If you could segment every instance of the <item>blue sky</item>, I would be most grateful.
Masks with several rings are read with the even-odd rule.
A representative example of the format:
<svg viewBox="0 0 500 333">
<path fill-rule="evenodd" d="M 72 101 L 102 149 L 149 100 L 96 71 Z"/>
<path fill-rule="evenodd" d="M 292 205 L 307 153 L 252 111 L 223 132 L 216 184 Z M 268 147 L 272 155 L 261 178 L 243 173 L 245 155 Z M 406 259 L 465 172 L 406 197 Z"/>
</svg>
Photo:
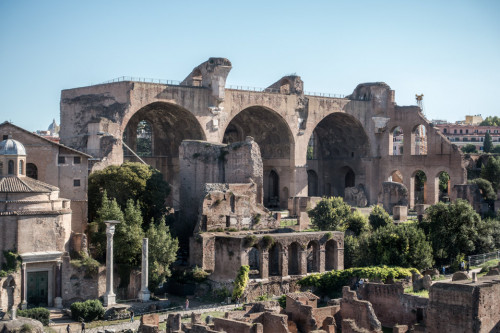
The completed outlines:
<svg viewBox="0 0 500 333">
<path fill-rule="evenodd" d="M 49 1 L 0 0 L 0 121 L 8 120 L 29 130 L 45 129 L 54 117 L 59 124 L 60 90 L 99 83 L 122 75 L 177 80 L 181 80 L 196 66 L 212 56 L 225 57 L 232 61 L 233 66 L 227 84 L 266 87 L 284 75 L 295 73 L 303 78 L 306 91 L 350 94 L 359 82 L 386 81 L 396 92 L 396 102 L 400 105 L 414 105 L 416 93 L 423 93 L 425 112 L 429 119 L 461 120 L 467 114 L 500 115 L 499 98 L 500 78 L 500 1 L 277 1 Z"/>
</svg>

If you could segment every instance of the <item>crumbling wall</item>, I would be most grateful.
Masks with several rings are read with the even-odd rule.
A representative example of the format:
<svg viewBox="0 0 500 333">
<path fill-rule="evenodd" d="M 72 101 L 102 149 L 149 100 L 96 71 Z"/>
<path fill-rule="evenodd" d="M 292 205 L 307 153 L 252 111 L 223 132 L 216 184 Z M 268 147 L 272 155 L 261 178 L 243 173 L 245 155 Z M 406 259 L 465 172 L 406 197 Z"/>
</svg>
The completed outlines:
<svg viewBox="0 0 500 333">
<path fill-rule="evenodd" d="M 408 190 L 405 185 L 395 182 L 382 182 L 382 191 L 379 195 L 378 201 L 383 205 L 383 207 L 387 212 L 392 213 L 394 206 L 408 206 L 409 203 L 408 198 Z"/>
<path fill-rule="evenodd" d="M 262 312 L 257 318 L 253 320 L 254 323 L 258 323 L 262 324 L 263 329 L 263 333 L 289 333 L 288 326 L 288 316 L 286 315 L 267 312 Z"/>
<path fill-rule="evenodd" d="M 244 322 L 237 321 L 229 319 L 221 318 L 214 318 L 214 329 L 220 331 L 228 332 L 251 333 L 263 333 L 263 329 L 262 324 L 258 323 L 253 324 Z"/>
<path fill-rule="evenodd" d="M 474 283 L 467 281 L 458 281 L 450 283 L 436 283 L 431 287 L 429 295 L 429 305 L 427 309 L 425 325 L 427 333 L 442 332 L 496 332 L 500 330 L 500 281 L 492 277 L 485 277 Z"/>
<path fill-rule="evenodd" d="M 343 297 L 340 306 L 340 311 L 343 322 L 347 319 L 355 320 L 354 321 L 357 327 L 368 330 L 370 332 L 382 333 L 382 326 L 376 315 L 371 303 L 365 300 L 359 300 L 356 295 L 356 291 L 351 291 L 348 286 L 343 286 Z M 344 329 L 344 322 L 342 326 Z"/>
<path fill-rule="evenodd" d="M 361 298 L 371 303 L 378 319 L 384 327 L 392 327 L 397 324 L 404 324 L 409 326 L 415 324 L 423 318 L 418 318 L 418 314 L 423 314 L 424 311 L 428 304 L 428 299 L 408 294 L 404 294 L 404 288 L 402 284 L 364 283 L 358 291 Z"/>
</svg>

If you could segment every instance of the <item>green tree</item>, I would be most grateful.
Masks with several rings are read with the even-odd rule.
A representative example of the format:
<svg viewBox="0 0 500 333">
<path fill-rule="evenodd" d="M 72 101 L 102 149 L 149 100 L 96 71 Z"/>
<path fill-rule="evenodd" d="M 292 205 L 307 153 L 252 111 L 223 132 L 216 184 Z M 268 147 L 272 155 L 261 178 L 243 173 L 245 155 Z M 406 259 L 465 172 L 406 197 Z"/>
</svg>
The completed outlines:
<svg viewBox="0 0 500 333">
<path fill-rule="evenodd" d="M 348 227 L 349 218 L 352 216 L 351 207 L 343 201 L 343 197 L 330 197 L 328 198 L 324 198 L 317 203 L 316 207 L 308 211 L 308 216 L 311 218 L 313 226 L 321 230 L 328 230 L 345 231 Z"/>
<path fill-rule="evenodd" d="M 393 222 L 389 214 L 385 211 L 383 207 L 379 205 L 375 205 L 377 206 L 374 206 L 369 216 L 369 222 L 374 231 L 375 230 L 381 227 L 387 226 L 388 224 L 392 224 Z"/>
<path fill-rule="evenodd" d="M 344 240 L 344 267 L 345 269 L 359 266 L 361 261 L 360 257 L 363 254 L 360 249 L 360 240 L 359 242 L 360 237 L 356 237 L 352 235 L 345 235 Z"/>
<path fill-rule="evenodd" d="M 468 182 L 471 184 L 477 184 L 480 190 L 484 200 L 496 200 L 497 196 L 492 186 L 491 182 L 485 179 L 482 178 L 478 178 Z"/>
<path fill-rule="evenodd" d="M 495 145 L 491 151 L 491 153 L 498 154 L 500 154 L 500 145 L 496 145 L 496 147 Z"/>
<path fill-rule="evenodd" d="M 488 116 L 481 122 L 479 126 L 500 126 L 500 117 L 496 116 Z"/>
<path fill-rule="evenodd" d="M 117 225 L 114 237 L 114 251 L 117 264 L 118 263 L 134 267 L 139 266 L 141 262 L 142 248 L 142 240 L 144 237 L 144 232 L 142 229 L 142 223 L 143 221 L 139 205 L 135 205 L 133 201 L 129 199 L 126 205 L 123 222 Z"/>
<path fill-rule="evenodd" d="M 106 191 L 104 191 L 101 198 L 101 206 L 97 209 L 95 221 L 89 224 L 89 239 L 93 248 L 92 251 L 94 258 L 102 262 L 104 262 L 106 250 L 106 226 L 104 221 L 111 220 L 117 220 L 123 223 L 124 219 L 124 215 L 115 199 L 109 200 Z"/>
<path fill-rule="evenodd" d="M 448 173 L 446 172 L 441 172 L 439 176 L 439 191 L 443 193 L 447 193 L 448 191 L 448 183 L 450 179 L 450 177 Z"/>
<path fill-rule="evenodd" d="M 420 269 L 432 267 L 433 263 L 432 250 L 431 244 L 427 241 L 424 231 L 414 224 L 406 224 L 395 225 L 391 223 L 385 226 L 380 227 L 367 237 L 361 238 L 358 251 L 362 251 L 357 255 L 359 259 L 365 266 L 374 265 L 385 265 L 407 267 L 414 267 Z"/>
<path fill-rule="evenodd" d="M 487 163 L 482 167 L 481 172 L 481 178 L 485 179 L 491 182 L 492 186 L 495 191 L 499 189 L 500 183 L 500 157 L 490 156 Z"/>
<path fill-rule="evenodd" d="M 475 145 L 471 144 L 467 144 L 463 146 L 462 145 L 461 149 L 463 153 L 477 153 L 477 150 Z"/>
<path fill-rule="evenodd" d="M 488 153 L 492 150 L 493 146 L 492 138 L 489 132 L 486 132 L 483 145 L 483 152 Z"/>
<path fill-rule="evenodd" d="M 500 220 L 490 218 L 481 220 L 477 227 L 478 231 L 478 238 L 475 245 L 476 247 L 475 253 L 485 253 L 492 252 L 500 248 Z"/>
<path fill-rule="evenodd" d="M 435 260 L 439 265 L 443 264 L 447 264 L 459 254 L 469 255 L 474 253 L 476 243 L 478 236 L 477 228 L 481 220 L 480 217 L 469 204 L 466 200 L 458 199 L 450 204 L 439 203 L 428 208 L 427 213 L 421 225 L 432 245 Z"/>
<path fill-rule="evenodd" d="M 356 236 L 359 236 L 361 233 L 366 232 L 370 230 L 370 225 L 367 217 L 357 210 L 353 211 L 347 220 L 347 231 L 350 232 Z"/>
<path fill-rule="evenodd" d="M 161 283 L 165 281 L 165 278 L 171 276 L 170 266 L 176 259 L 176 257 L 179 246 L 178 240 L 172 237 L 163 217 L 156 223 L 150 223 L 149 228 L 146 233 L 146 236 L 149 240 L 149 273 L 151 290 L 153 290 Z"/>
<path fill-rule="evenodd" d="M 102 170 L 94 172 L 89 176 L 89 186 L 88 190 L 89 206 L 89 220 L 95 220 L 96 216 L 95 213 L 101 205 L 101 199 L 105 190 L 109 198 L 114 198 L 122 209 L 125 209 L 128 200 L 131 199 L 135 202 L 139 203 L 144 221 L 149 223 L 151 218 L 158 219 L 166 212 L 165 200 L 168 195 L 170 190 L 168 184 L 164 181 L 160 172 L 152 167 L 139 163 L 128 162 L 118 166 L 109 166 Z"/>
</svg>

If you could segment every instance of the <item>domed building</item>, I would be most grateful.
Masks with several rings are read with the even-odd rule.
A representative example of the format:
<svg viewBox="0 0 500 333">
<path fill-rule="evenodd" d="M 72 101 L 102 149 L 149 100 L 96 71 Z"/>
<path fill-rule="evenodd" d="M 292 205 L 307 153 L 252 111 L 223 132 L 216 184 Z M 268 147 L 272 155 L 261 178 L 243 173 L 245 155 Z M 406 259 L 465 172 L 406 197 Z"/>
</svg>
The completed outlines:
<svg viewBox="0 0 500 333">
<path fill-rule="evenodd" d="M 0 280 L 0 308 L 9 308 L 18 304 L 40 306 L 61 306 L 61 266 L 63 254 L 69 251 L 72 213 L 70 206 L 70 200 L 59 197 L 59 188 L 26 176 L 26 149 L 19 141 L 9 138 L 0 142 L 0 251 L 11 251 L 17 253 L 21 259 L 21 272 L 12 273 L 8 278 L 8 283 Z M 0 258 L 0 263 L 6 263 L 3 254 Z"/>
</svg>

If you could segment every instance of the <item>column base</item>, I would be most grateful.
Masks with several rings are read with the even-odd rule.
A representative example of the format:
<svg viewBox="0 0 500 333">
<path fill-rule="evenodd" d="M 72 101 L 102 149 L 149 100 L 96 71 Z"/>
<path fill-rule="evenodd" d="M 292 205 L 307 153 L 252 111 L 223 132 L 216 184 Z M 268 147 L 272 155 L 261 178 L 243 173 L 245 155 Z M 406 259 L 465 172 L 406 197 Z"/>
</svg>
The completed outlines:
<svg viewBox="0 0 500 333">
<path fill-rule="evenodd" d="M 24 300 L 21 304 L 21 308 L 22 310 L 26 310 L 27 308 L 27 302 L 25 301 Z"/>
<path fill-rule="evenodd" d="M 113 295 L 109 294 L 110 295 L 104 295 L 103 298 L 103 302 L 105 307 L 108 307 L 116 304 L 116 295 L 112 294 Z"/>
<path fill-rule="evenodd" d="M 150 295 L 151 295 L 150 291 L 146 289 L 147 290 L 141 290 L 139 293 L 138 298 L 139 298 L 141 302 L 146 302 L 150 300 Z"/>
<path fill-rule="evenodd" d="M 55 297 L 54 300 L 54 307 L 62 309 L 60 308 L 63 308 L 62 303 L 62 298 L 60 297 Z"/>
</svg>

